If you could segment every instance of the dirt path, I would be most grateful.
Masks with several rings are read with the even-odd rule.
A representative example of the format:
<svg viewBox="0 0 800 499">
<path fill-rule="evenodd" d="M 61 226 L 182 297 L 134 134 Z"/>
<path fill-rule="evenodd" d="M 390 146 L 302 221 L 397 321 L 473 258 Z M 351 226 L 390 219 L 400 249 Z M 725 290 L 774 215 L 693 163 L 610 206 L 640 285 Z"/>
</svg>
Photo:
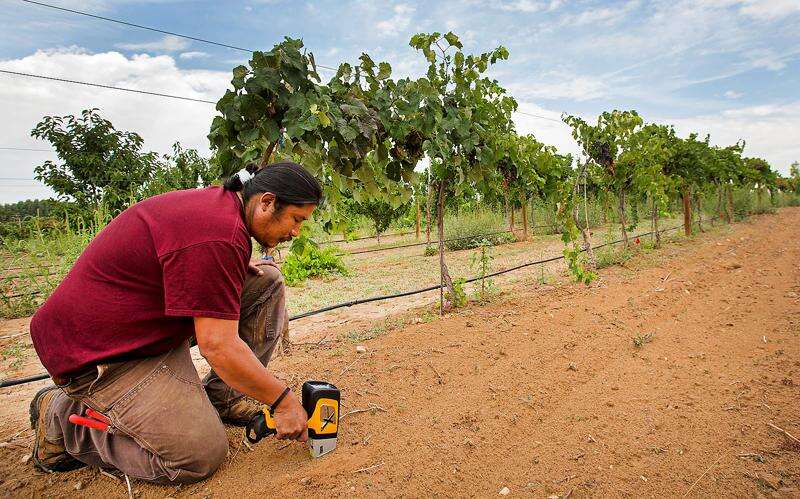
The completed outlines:
<svg viewBox="0 0 800 499">
<path fill-rule="evenodd" d="M 195 494 L 218 497 L 268 495 L 303 496 L 338 495 L 381 496 L 494 496 L 505 486 L 514 496 L 707 496 L 800 495 L 800 449 L 767 423 L 800 437 L 800 209 L 786 209 L 774 216 L 759 217 L 629 261 L 626 266 L 605 270 L 591 287 L 572 285 L 529 289 L 506 294 L 508 300 L 408 326 L 365 342 L 369 353 L 358 356 L 347 340 L 331 348 L 311 349 L 278 359 L 274 369 L 292 380 L 327 379 L 342 388 L 344 412 L 376 405 L 382 409 L 344 417 L 337 452 L 312 462 L 301 446 L 270 441 L 239 450 L 238 434 L 231 429 L 232 459 L 209 481 L 181 488 L 133 484 L 145 498 Z M 125 485 L 86 469 L 47 477 L 21 463 L 23 437 L 0 449 L 0 494 L 126 496 Z M 5 407 L 1 435 L 24 428 L 18 411 Z"/>
</svg>

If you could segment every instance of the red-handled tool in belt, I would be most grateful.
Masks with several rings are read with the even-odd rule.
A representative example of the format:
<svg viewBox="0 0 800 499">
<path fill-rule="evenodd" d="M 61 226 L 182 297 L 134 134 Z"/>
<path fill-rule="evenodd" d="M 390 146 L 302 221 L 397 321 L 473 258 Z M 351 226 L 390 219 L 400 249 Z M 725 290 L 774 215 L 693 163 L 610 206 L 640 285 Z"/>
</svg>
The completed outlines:
<svg viewBox="0 0 800 499">
<path fill-rule="evenodd" d="M 108 431 L 111 421 L 108 417 L 90 408 L 86 408 L 86 417 L 75 414 L 70 415 L 68 419 L 71 423 L 103 431 Z"/>
</svg>

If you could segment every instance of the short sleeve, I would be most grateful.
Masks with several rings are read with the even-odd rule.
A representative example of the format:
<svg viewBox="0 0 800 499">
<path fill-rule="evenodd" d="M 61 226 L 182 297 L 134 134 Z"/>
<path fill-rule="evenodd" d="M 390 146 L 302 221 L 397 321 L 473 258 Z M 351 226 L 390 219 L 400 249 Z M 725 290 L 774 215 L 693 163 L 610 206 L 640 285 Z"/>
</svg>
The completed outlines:
<svg viewBox="0 0 800 499">
<path fill-rule="evenodd" d="M 165 304 L 165 315 L 171 316 L 207 317 L 222 319 L 238 320 L 240 312 L 240 299 L 246 273 L 247 259 L 233 244 L 222 242 L 204 242 L 163 255 L 160 260 L 162 266 Z"/>
</svg>

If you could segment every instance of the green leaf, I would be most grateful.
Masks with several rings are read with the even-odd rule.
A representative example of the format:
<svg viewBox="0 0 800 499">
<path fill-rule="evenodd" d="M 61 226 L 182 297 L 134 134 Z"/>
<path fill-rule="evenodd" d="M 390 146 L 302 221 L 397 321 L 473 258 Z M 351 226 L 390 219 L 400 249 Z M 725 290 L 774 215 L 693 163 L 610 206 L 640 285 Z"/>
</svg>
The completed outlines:
<svg viewBox="0 0 800 499">
<path fill-rule="evenodd" d="M 392 70 L 389 64 L 385 62 L 381 62 L 379 65 L 379 71 L 377 76 L 376 76 L 378 80 L 384 80 L 390 77 Z"/>
<path fill-rule="evenodd" d="M 317 116 L 321 125 L 324 127 L 329 127 L 331 124 L 331 120 L 327 113 L 321 110 L 317 112 Z"/>
<path fill-rule="evenodd" d="M 456 35 L 452 32 L 448 32 L 448 33 L 444 35 L 445 40 L 449 43 L 450 46 L 454 46 L 458 48 L 458 49 L 462 49 L 463 47 L 462 43 L 460 41 L 457 35 Z"/>
<path fill-rule="evenodd" d="M 340 127 L 339 131 L 343 138 L 347 142 L 351 142 L 355 140 L 359 133 L 353 127 L 349 126 L 345 126 L 341 128 Z"/>
</svg>

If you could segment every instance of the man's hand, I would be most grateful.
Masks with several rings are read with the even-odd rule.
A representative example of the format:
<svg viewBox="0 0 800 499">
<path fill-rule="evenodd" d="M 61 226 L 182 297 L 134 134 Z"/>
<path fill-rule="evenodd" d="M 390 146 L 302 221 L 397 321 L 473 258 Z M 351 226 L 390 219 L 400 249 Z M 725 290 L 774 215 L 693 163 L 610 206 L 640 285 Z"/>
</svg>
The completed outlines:
<svg viewBox="0 0 800 499">
<path fill-rule="evenodd" d="M 196 339 L 201 353 L 224 382 L 230 387 L 266 404 L 272 404 L 286 388 L 285 384 L 267 371 L 247 345 L 238 335 L 238 321 L 197 317 L 194 319 Z M 278 438 L 307 441 L 307 414 L 295 396 L 290 391 L 279 404 L 274 413 Z"/>
<path fill-rule="evenodd" d="M 248 267 L 248 271 L 253 274 L 258 275 L 263 275 L 263 271 L 258 267 L 265 265 L 269 265 L 274 267 L 280 271 L 280 267 L 274 259 L 268 260 L 260 260 L 255 263 L 249 261 Z"/>
<path fill-rule="evenodd" d="M 283 440 L 297 440 L 301 442 L 306 442 L 308 437 L 307 430 L 307 423 L 308 417 L 305 410 L 292 392 L 289 392 L 285 398 L 279 403 L 273 414 L 277 431 L 276 438 Z"/>
</svg>

